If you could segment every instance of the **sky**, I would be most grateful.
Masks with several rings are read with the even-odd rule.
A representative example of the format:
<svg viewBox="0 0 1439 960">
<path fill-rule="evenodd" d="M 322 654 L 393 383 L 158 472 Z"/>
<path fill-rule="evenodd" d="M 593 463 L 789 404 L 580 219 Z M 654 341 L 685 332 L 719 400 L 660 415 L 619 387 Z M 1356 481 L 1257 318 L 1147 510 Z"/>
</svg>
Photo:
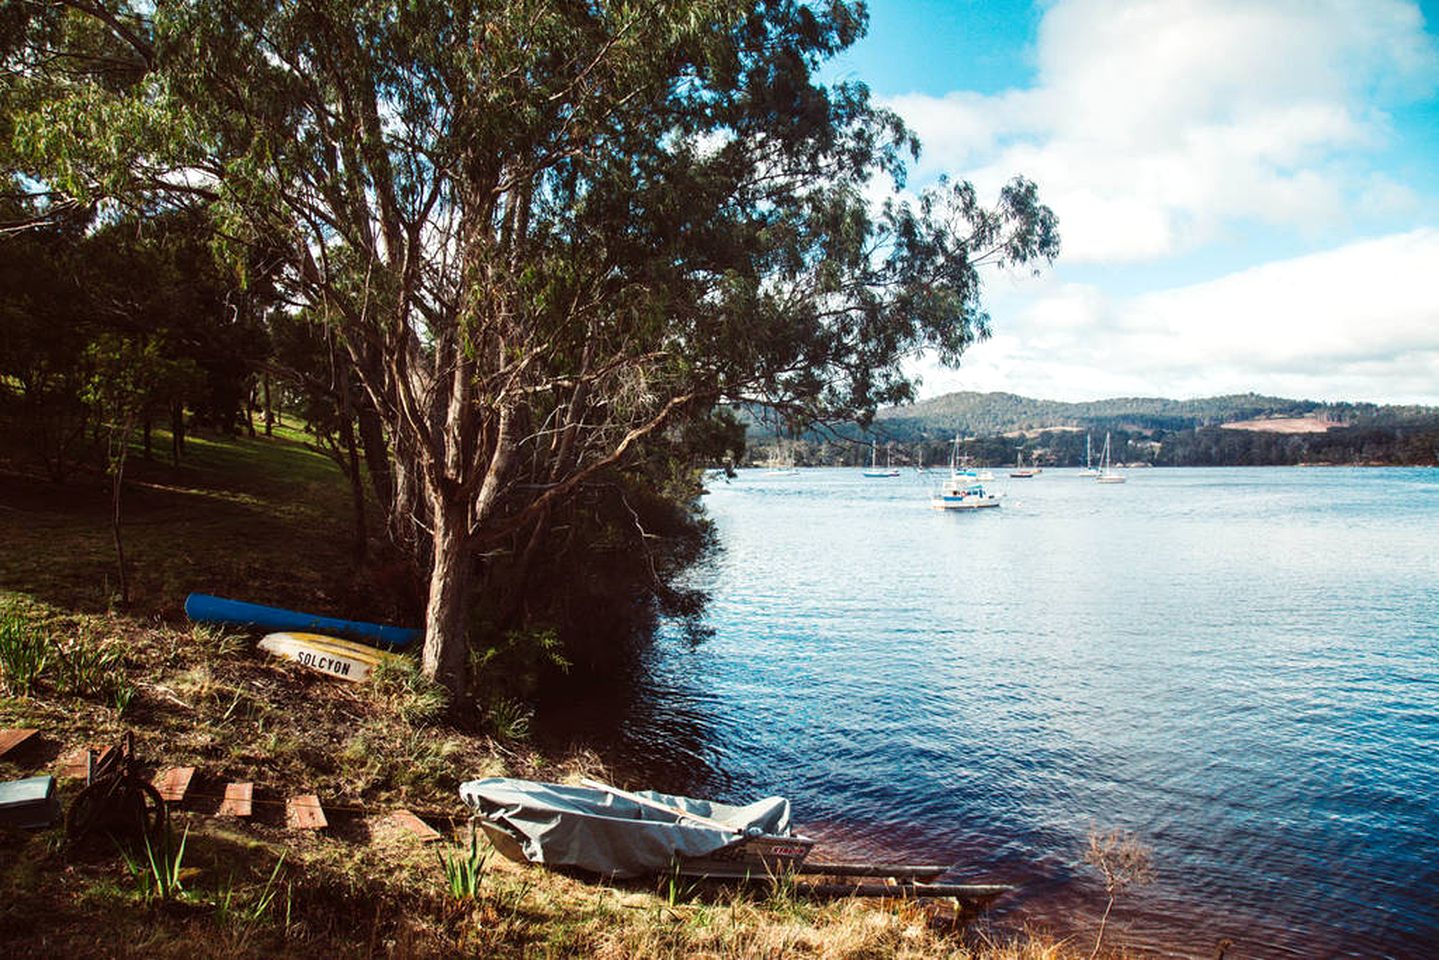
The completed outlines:
<svg viewBox="0 0 1439 960">
<path fill-rule="evenodd" d="M 1085 400 L 1119 396 L 1199 397 L 1250 391 L 1293 398 L 1439 405 L 1439 0 L 870 0 L 870 34 L 828 66 L 828 79 L 865 82 L 878 103 L 898 112 L 925 144 L 908 186 L 920 189 L 943 175 L 970 181 L 987 197 L 1015 174 L 1031 178 L 1059 219 L 1063 252 L 1039 277 L 990 269 L 984 276 L 993 337 L 970 350 L 956 371 L 921 361 L 922 397 L 958 390 L 1000 390 L 1046 399 Z"/>
</svg>

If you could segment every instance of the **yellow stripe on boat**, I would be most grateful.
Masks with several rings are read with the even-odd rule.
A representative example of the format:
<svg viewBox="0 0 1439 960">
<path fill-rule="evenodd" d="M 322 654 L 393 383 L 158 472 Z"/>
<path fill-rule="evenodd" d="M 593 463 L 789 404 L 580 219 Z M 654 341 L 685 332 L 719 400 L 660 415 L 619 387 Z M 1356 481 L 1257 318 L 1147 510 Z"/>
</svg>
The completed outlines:
<svg viewBox="0 0 1439 960">
<path fill-rule="evenodd" d="M 293 632 L 278 632 L 266 635 L 259 643 L 260 649 L 321 673 L 354 682 L 368 680 L 380 662 L 397 656 L 368 646 L 320 634 Z"/>
</svg>

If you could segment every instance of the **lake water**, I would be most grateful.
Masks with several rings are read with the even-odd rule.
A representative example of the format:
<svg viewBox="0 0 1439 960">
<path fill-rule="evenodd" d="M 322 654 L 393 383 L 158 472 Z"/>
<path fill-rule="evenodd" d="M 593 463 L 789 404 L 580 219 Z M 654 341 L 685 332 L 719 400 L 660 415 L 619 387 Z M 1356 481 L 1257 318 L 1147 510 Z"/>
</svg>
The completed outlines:
<svg viewBox="0 0 1439 960">
<path fill-rule="evenodd" d="M 1040 922 L 1058 931 L 1092 936 L 1104 895 L 1080 856 L 1091 828 L 1128 828 L 1152 848 L 1156 879 L 1122 898 L 1112 930 L 1118 942 L 1164 945 L 1164 953 L 1211 957 L 1219 937 L 1235 941 L 1229 957 L 1436 957 L 1439 946 L 1439 469 L 1256 469 L 1131 470 L 1127 485 L 1099 485 L 1062 470 L 990 483 L 1003 508 L 956 515 L 928 509 L 931 477 L 865 480 L 858 470 L 806 470 L 789 477 L 746 471 L 705 498 L 721 547 L 693 576 L 711 595 L 702 642 L 667 624 L 646 660 L 639 685 L 550 714 L 550 732 L 581 730 L 630 782 L 737 801 L 778 793 L 792 799 L 796 820 L 832 852 L 961 864 L 955 877 L 1019 881 L 1024 891 L 1001 902 L 1000 920 Z"/>
</svg>

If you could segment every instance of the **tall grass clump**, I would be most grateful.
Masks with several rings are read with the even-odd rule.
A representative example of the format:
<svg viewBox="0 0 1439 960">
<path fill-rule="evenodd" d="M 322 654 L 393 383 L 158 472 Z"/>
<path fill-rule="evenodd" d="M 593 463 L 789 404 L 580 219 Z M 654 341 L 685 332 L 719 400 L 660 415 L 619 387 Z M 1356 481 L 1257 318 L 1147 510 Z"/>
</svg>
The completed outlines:
<svg viewBox="0 0 1439 960">
<path fill-rule="evenodd" d="M 108 697 L 116 677 L 122 670 L 122 654 L 118 649 L 110 648 L 85 636 L 79 636 L 69 643 L 56 648 L 60 668 L 59 685 L 64 692 L 81 697 Z"/>
<path fill-rule="evenodd" d="M 469 900 L 477 896 L 483 883 L 490 851 L 480 852 L 478 845 L 478 835 L 472 822 L 470 827 L 468 849 L 455 843 L 452 850 L 440 849 L 437 854 L 449 894 L 457 901 Z"/>
<path fill-rule="evenodd" d="M 173 831 L 167 828 L 158 840 L 152 841 L 148 834 L 143 836 L 144 859 L 123 847 L 121 852 L 126 868 L 134 882 L 137 894 L 145 901 L 158 900 L 169 901 L 183 894 L 182 867 L 188 835 L 188 827 L 177 843 Z"/>
<path fill-rule="evenodd" d="M 386 657 L 377 665 L 368 686 L 375 699 L 400 716 L 409 724 L 419 726 L 433 723 L 440 719 L 449 707 L 448 695 L 444 687 L 424 675 L 415 659 L 407 656 Z"/>
<path fill-rule="evenodd" d="M 13 609 L 0 611 L 0 689 L 12 696 L 28 696 L 35 688 L 49 661 L 50 651 L 49 637 L 44 630 Z"/>
</svg>

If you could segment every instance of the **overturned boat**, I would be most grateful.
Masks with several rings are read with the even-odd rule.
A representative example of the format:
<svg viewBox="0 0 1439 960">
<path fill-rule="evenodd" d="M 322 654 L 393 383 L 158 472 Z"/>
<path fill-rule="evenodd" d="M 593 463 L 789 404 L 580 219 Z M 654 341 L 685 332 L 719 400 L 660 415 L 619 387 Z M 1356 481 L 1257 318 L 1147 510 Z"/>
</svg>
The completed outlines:
<svg viewBox="0 0 1439 960">
<path fill-rule="evenodd" d="M 496 849 L 511 860 L 564 868 L 576 868 L 611 877 L 628 878 L 676 870 L 684 875 L 714 877 L 764 877 L 794 871 L 809 853 L 815 841 L 792 833 L 788 800 L 774 796 L 740 807 L 652 791 L 631 792 L 586 779 L 578 786 L 503 778 L 489 778 L 462 783 L 459 793 Z"/>
</svg>

